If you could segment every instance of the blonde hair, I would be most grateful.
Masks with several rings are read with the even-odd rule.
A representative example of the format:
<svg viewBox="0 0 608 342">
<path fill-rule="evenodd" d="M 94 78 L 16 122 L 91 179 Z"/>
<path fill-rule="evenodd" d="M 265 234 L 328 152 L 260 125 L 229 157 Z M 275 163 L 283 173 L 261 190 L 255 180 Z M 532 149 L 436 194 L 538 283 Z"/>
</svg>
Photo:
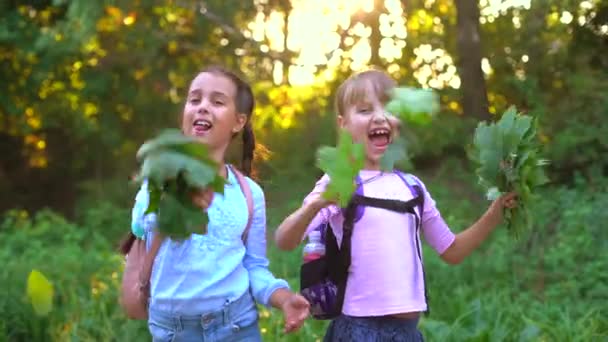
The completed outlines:
<svg viewBox="0 0 608 342">
<path fill-rule="evenodd" d="M 375 69 L 371 69 L 361 72 L 352 75 L 340 85 L 337 91 L 335 99 L 335 109 L 338 115 L 344 115 L 347 108 L 367 99 L 370 95 L 370 89 L 381 103 L 386 103 L 389 99 L 391 89 L 396 88 L 396 83 L 387 73 Z"/>
</svg>

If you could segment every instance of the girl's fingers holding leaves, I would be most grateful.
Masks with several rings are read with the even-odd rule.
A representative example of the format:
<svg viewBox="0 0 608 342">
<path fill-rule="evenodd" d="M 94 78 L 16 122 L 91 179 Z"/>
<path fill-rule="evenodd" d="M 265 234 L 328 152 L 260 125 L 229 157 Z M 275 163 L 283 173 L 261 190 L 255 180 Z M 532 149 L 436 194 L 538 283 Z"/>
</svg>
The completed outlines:
<svg viewBox="0 0 608 342">
<path fill-rule="evenodd" d="M 205 210 L 208 208 L 211 203 L 213 199 L 214 193 L 212 189 L 206 189 L 204 190 L 198 190 L 194 191 L 191 193 L 191 197 L 193 204 L 202 209 Z"/>
<path fill-rule="evenodd" d="M 517 195 L 517 193 L 515 192 L 510 192 L 506 194 L 502 197 L 506 200 L 509 200 L 516 199 Z"/>
<path fill-rule="evenodd" d="M 510 199 L 506 201 L 505 206 L 511 209 L 516 207 L 517 205 L 517 201 L 514 199 Z"/>
<path fill-rule="evenodd" d="M 511 192 L 502 196 L 501 201 L 503 206 L 511 209 L 516 207 L 517 205 L 517 193 L 513 192 Z"/>
<path fill-rule="evenodd" d="M 203 208 L 203 199 L 201 197 L 197 196 L 192 196 L 192 201 L 194 205 L 200 208 Z"/>
<path fill-rule="evenodd" d="M 213 199 L 214 195 L 214 193 L 212 189 L 208 189 L 204 191 L 203 196 L 203 197 L 207 203 L 211 203 Z"/>
</svg>

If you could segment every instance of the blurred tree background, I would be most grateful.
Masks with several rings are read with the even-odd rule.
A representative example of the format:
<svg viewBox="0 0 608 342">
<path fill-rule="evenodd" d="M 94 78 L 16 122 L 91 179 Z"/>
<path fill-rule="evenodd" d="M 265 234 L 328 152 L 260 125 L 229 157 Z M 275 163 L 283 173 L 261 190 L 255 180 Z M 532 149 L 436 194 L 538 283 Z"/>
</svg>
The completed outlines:
<svg viewBox="0 0 608 342">
<path fill-rule="evenodd" d="M 134 156 L 139 145 L 163 128 L 176 126 L 190 81 L 204 65 L 220 64 L 242 72 L 252 83 L 258 100 L 253 124 L 259 142 L 255 175 L 266 190 L 270 233 L 287 213 L 297 207 L 320 173 L 314 166 L 314 152 L 319 144 L 331 144 L 335 137 L 333 94 L 338 84 L 354 71 L 373 65 L 387 70 L 400 84 L 437 89 L 441 97 L 441 113 L 430 126 L 405 128 L 412 139 L 413 169 L 429 185 L 442 213 L 455 231 L 465 228 L 486 206 L 466 154 L 479 120 L 495 120 L 510 104 L 538 118 L 551 181 L 534 208 L 537 218 L 534 230 L 515 242 L 500 228 L 488 243 L 461 266 L 446 267 L 427 249 L 433 314 L 420 322 L 426 337 L 432 341 L 493 341 L 504 340 L 605 341 L 608 336 L 608 255 L 608 234 L 605 230 L 608 180 L 608 0 L 482 0 L 478 2 L 458 0 L 263 0 L 245 1 L 7 0 L 0 2 L 0 161 L 0 238 L 1 282 L 9 290 L 0 295 L 0 341 L 52 340 L 147 340 L 145 324 L 127 321 L 115 302 L 122 264 L 114 249 L 118 240 L 129 229 L 130 211 L 136 189 L 127 185 L 137 166 Z M 55 286 L 55 308 L 48 318 L 35 318 L 24 296 L 26 276 L 33 267 L 43 271 Z M 322 336 L 324 323 L 310 322 L 299 333 L 289 336 L 280 335 L 280 314 L 261 311 L 263 331 L 268 340 L 314 341 Z M 269 243 L 272 269 L 297 289 L 298 253 L 279 253 Z"/>
</svg>

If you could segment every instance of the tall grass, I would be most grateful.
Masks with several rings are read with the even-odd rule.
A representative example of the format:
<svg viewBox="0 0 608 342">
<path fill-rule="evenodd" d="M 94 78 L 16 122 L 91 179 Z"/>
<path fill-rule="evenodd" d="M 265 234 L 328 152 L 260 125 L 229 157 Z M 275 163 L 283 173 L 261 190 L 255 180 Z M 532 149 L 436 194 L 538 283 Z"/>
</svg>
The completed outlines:
<svg viewBox="0 0 608 342">
<path fill-rule="evenodd" d="M 448 266 L 430 249 L 425 246 L 424 255 L 430 292 L 431 315 L 421 318 L 420 327 L 427 341 L 606 341 L 608 337 L 608 262 L 608 232 L 605 228 L 608 216 L 605 206 L 608 201 L 608 184 L 581 183 L 572 188 L 547 188 L 542 201 L 534 205 L 536 226 L 516 242 L 504 228 L 499 228 L 483 246 L 459 266 Z M 3 247 L 0 251 L 0 282 L 4 290 L 0 293 L 0 341 L 134 341 L 149 340 L 145 322 L 128 321 L 119 309 L 117 296 L 122 266 L 122 258 L 114 252 L 117 225 L 124 226 L 126 210 L 104 202 L 81 214 L 82 220 L 78 225 L 46 210 L 32 214 L 16 211 L 6 214 L 0 226 L 0 237 Z M 464 179 L 437 174 L 423 176 L 444 216 L 454 231 L 460 231 L 473 221 L 487 206 Z M 314 183 L 314 176 L 298 184 L 272 183 L 266 187 L 268 201 L 269 235 L 284 216 L 299 206 L 302 198 Z M 260 324 L 265 341 L 316 341 L 322 339 L 327 322 L 309 320 L 299 332 L 289 335 L 282 334 L 282 317 L 279 311 L 260 308 Z M 25 283 L 28 273 L 34 268 L 41 270 L 55 285 L 55 307 L 48 318 L 37 318 L 25 297 Z M 288 280 L 293 289 L 298 290 L 298 277 L 301 249 L 291 252 L 278 251 L 270 241 L 268 252 L 273 273 Z M 44 338 L 33 336 L 35 330 L 42 331 Z"/>
</svg>

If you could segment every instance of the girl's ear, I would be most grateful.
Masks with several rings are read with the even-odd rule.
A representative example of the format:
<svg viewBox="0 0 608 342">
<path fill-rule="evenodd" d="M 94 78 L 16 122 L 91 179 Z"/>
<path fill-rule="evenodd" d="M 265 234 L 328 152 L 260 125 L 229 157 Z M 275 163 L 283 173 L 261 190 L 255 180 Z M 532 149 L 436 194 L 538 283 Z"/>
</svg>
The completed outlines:
<svg viewBox="0 0 608 342">
<path fill-rule="evenodd" d="M 245 114 L 238 113 L 237 116 L 236 124 L 234 125 L 232 131 L 234 132 L 232 133 L 237 133 L 243 130 L 244 127 L 247 122 L 247 115 Z"/>
<path fill-rule="evenodd" d="M 340 128 L 344 128 L 345 122 L 345 120 L 343 116 L 342 115 L 338 115 L 336 120 L 337 126 L 338 127 Z"/>
</svg>

